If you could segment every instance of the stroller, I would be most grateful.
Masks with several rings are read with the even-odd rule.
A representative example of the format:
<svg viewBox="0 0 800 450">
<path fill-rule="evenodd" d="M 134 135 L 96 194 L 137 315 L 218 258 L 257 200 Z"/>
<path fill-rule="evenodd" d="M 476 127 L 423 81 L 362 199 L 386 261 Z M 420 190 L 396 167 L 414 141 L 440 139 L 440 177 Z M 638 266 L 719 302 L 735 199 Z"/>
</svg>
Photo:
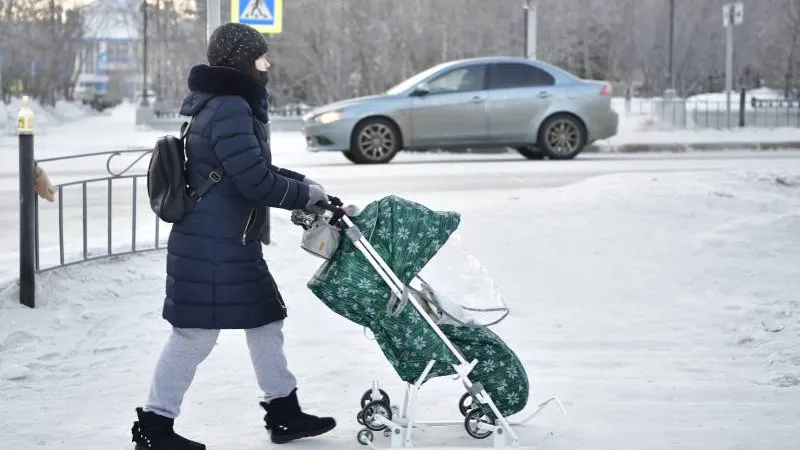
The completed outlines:
<svg viewBox="0 0 800 450">
<path fill-rule="evenodd" d="M 512 426 L 529 422 L 553 401 L 566 414 L 557 396 L 548 398 L 526 417 L 516 421 L 506 418 L 522 411 L 527 404 L 529 393 L 528 378 L 523 365 L 511 349 L 487 326 L 470 319 L 471 309 L 446 301 L 418 274 L 441 248 L 460 224 L 460 215 L 454 212 L 438 212 L 393 195 L 368 204 L 358 215 L 348 216 L 342 208 L 342 202 L 333 196 L 323 215 L 297 210 L 292 212 L 291 221 L 304 229 L 301 248 L 326 260 L 307 284 L 312 292 L 334 312 L 370 330 L 382 351 L 406 386 L 405 398 L 401 408 L 391 404 L 389 396 L 376 382 L 362 395 L 357 421 L 365 427 L 357 433 L 357 442 L 375 449 L 375 431 L 391 438 L 391 448 L 412 447 L 412 430 L 431 426 L 463 425 L 470 437 L 484 439 L 494 434 L 494 448 L 519 447 L 519 440 Z M 464 420 L 445 422 L 422 422 L 415 420 L 415 396 L 425 382 L 433 378 L 453 375 L 463 383 L 465 390 L 457 405 Z"/>
</svg>

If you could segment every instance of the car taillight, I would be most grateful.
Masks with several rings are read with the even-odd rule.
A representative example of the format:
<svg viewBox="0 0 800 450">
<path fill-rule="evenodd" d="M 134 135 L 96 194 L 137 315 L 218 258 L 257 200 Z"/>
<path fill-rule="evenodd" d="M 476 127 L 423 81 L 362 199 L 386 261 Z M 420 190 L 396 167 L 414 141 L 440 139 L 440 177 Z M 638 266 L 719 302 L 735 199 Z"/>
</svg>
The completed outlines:
<svg viewBox="0 0 800 450">
<path fill-rule="evenodd" d="M 600 95 L 605 96 L 610 96 L 611 94 L 611 89 L 610 85 L 606 84 L 607 85 L 604 85 L 600 92 Z"/>
</svg>

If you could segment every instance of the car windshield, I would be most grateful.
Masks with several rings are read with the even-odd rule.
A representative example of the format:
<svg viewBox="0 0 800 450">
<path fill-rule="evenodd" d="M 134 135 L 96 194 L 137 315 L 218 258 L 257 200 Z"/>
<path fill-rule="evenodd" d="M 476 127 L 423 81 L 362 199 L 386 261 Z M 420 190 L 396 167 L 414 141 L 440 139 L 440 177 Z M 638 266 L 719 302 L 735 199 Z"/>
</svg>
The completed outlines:
<svg viewBox="0 0 800 450">
<path fill-rule="evenodd" d="M 445 66 L 447 64 L 440 64 L 430 68 L 411 77 L 405 80 L 386 91 L 386 94 L 392 95 L 400 93 L 406 90 L 422 81 Z"/>
</svg>

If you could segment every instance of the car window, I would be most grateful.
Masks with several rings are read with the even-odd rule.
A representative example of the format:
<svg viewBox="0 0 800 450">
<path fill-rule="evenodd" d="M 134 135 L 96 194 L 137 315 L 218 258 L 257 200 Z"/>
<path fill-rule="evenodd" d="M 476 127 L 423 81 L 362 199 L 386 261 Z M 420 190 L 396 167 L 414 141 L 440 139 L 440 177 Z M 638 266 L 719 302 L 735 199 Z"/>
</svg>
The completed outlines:
<svg viewBox="0 0 800 450">
<path fill-rule="evenodd" d="M 555 81 L 554 77 L 545 71 L 529 64 L 519 63 L 497 63 L 490 66 L 489 79 L 489 89 L 507 89 L 523 87 L 544 86 L 554 85 Z"/>
<path fill-rule="evenodd" d="M 437 94 L 475 91 L 484 89 L 485 69 L 485 65 L 475 65 L 467 67 L 457 68 L 447 72 L 433 79 L 428 83 L 431 94 Z"/>
<path fill-rule="evenodd" d="M 428 79 L 433 74 L 440 71 L 442 67 L 452 63 L 442 63 L 427 69 L 410 77 L 386 91 L 390 95 L 398 94 L 419 83 L 423 80 Z"/>
</svg>

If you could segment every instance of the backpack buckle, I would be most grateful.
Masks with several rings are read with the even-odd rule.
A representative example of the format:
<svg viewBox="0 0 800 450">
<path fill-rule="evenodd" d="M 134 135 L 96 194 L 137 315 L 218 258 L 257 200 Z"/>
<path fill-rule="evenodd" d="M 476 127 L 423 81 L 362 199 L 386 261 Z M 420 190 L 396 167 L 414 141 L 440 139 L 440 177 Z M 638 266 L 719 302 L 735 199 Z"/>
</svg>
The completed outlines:
<svg viewBox="0 0 800 450">
<path fill-rule="evenodd" d="M 209 179 L 210 179 L 215 183 L 219 182 L 221 180 L 221 176 L 215 171 L 212 170 L 209 174 Z"/>
</svg>

